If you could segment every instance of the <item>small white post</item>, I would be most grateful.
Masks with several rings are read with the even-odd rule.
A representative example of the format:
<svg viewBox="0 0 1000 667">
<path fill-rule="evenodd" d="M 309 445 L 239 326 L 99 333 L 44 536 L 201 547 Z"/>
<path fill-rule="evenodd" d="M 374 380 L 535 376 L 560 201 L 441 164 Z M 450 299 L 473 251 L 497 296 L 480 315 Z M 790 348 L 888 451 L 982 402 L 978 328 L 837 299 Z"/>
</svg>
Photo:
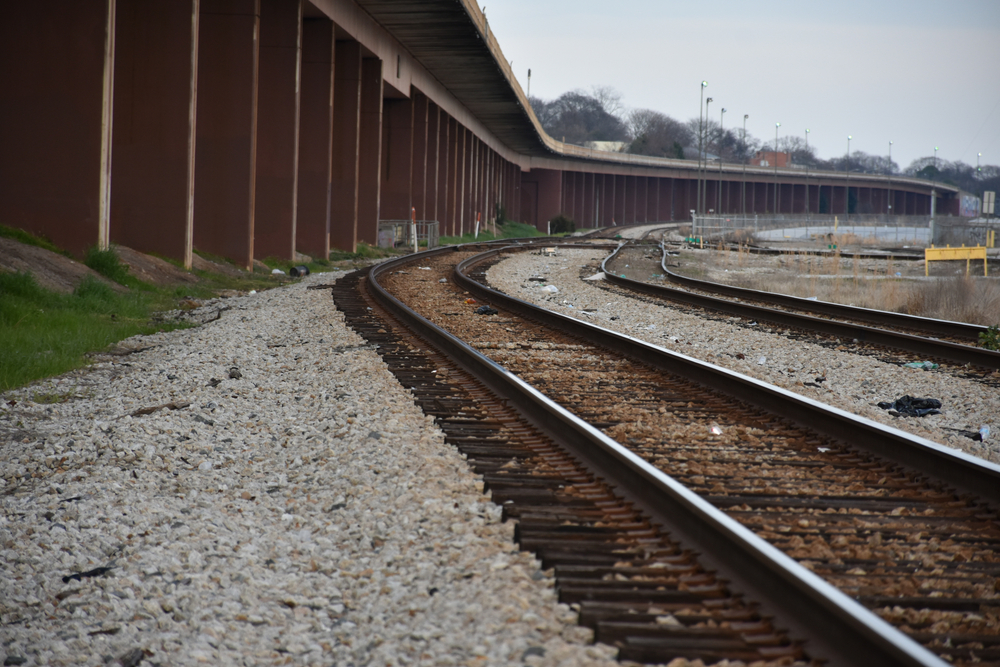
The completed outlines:
<svg viewBox="0 0 1000 667">
<path fill-rule="evenodd" d="M 417 233 L 416 221 L 415 216 L 415 207 L 411 207 L 411 233 L 414 253 L 419 252 L 419 243 Z"/>
</svg>

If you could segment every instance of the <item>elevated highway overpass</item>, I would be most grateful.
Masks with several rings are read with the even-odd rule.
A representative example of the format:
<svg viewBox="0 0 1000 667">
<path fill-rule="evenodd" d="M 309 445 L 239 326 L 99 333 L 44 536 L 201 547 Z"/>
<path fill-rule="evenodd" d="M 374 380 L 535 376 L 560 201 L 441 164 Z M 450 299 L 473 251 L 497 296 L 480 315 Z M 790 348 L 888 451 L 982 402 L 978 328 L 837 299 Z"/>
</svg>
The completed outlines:
<svg viewBox="0 0 1000 667">
<path fill-rule="evenodd" d="M 509 218 L 540 226 L 562 212 L 584 226 L 690 219 L 699 183 L 698 162 L 595 151 L 557 141 L 543 131 L 475 0 L 50 0 L 44 3 L 16 0 L 0 10 L 0 210 L 3 223 L 42 235 L 75 252 L 114 242 L 190 262 L 193 248 L 228 257 L 245 266 L 268 255 L 292 259 L 296 251 L 325 257 L 331 248 L 354 249 L 359 241 L 375 243 L 379 219 L 439 220 L 442 234 L 462 233 L 503 206 Z M 729 212 L 787 213 L 847 212 L 921 215 L 958 213 L 957 189 L 916 179 L 715 164 L 704 173 L 707 207 Z"/>
</svg>

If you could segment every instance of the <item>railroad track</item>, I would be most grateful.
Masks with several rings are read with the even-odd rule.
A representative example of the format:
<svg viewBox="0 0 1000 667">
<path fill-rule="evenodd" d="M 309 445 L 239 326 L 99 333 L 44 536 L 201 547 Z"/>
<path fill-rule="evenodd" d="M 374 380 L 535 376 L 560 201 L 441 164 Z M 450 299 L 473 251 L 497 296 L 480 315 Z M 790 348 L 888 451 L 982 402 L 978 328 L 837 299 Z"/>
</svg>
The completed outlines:
<svg viewBox="0 0 1000 667">
<path fill-rule="evenodd" d="M 672 282 L 686 289 L 679 289 L 627 278 L 613 269 L 620 252 L 650 252 L 649 248 L 622 246 L 601 265 L 607 282 L 635 293 L 692 307 L 808 332 L 903 353 L 898 362 L 933 360 L 937 362 L 981 369 L 983 378 L 1000 368 L 1000 352 L 970 345 L 986 327 L 904 315 L 745 289 L 684 277 L 670 271 L 667 265 L 667 250 L 663 248 L 659 267 Z M 707 291 L 729 297 L 723 298 L 703 293 Z M 818 313 L 824 317 L 811 316 L 805 312 Z"/>
<path fill-rule="evenodd" d="M 979 333 L 986 331 L 986 326 L 927 318 L 886 311 L 855 307 L 837 303 L 807 299 L 793 296 L 738 287 L 687 277 L 669 270 L 665 246 L 659 266 L 671 283 L 704 293 L 717 294 L 747 302 L 776 306 L 787 310 L 820 315 L 841 320 L 872 324 L 880 327 L 901 329 L 966 344 L 977 344 Z M 906 256 L 882 256 L 860 253 L 856 256 L 883 259 L 914 259 Z M 851 258 L 853 254 L 845 253 L 841 257 Z"/>
<path fill-rule="evenodd" d="M 758 659 L 830 659 L 832 664 L 942 664 L 928 650 L 960 664 L 1000 659 L 996 550 L 1000 534 L 994 510 L 999 469 L 717 368 L 713 370 L 561 316 L 545 314 L 459 277 L 450 278 L 458 253 L 448 250 L 414 257 L 426 271 L 397 262 L 379 266 L 375 280 L 545 392 L 551 400 L 573 408 L 577 420 L 453 338 L 423 322 L 422 336 L 440 350 L 417 375 L 404 369 L 427 343 L 407 343 L 406 354 L 386 353 L 387 363 L 403 363 L 406 386 L 413 386 L 457 446 L 468 445 L 470 458 L 510 517 L 520 519 L 518 534 L 523 548 L 538 548 L 545 565 L 554 565 L 562 599 L 580 604 L 581 620 L 595 628 L 598 639 L 620 645 L 622 657 L 661 662 L 675 656 L 746 660 L 755 642 Z M 440 397 L 473 370 L 499 398 L 487 399 L 473 391 L 470 406 L 460 410 Z M 362 308 L 335 294 L 338 306 L 375 319 L 379 308 L 392 309 L 392 317 L 420 322 L 384 293 Z M 505 427 L 516 417 L 536 424 L 535 445 L 544 449 L 539 470 L 513 437 L 529 426 Z M 468 289 L 502 309 L 499 315 L 478 316 L 464 300 Z M 398 329 L 375 322 L 358 324 L 360 333 L 374 341 Z M 858 600 L 926 646 L 923 650 L 849 599 Z M 446 366 L 441 353 L 464 359 L 462 374 Z M 700 602 L 669 596 L 713 591 Z M 425 400 L 413 379 L 424 378 L 432 391 Z M 565 479 L 543 465 L 546 456 L 566 473 Z M 732 593 L 736 590 L 763 604 L 762 611 Z M 570 328 L 573 333 L 556 333 L 538 320 Z M 487 434 L 484 441 L 472 437 L 477 428 Z M 626 518 L 617 525 L 604 513 Z M 608 436 L 632 447 L 630 454 Z M 921 479 L 934 472 L 936 483 Z"/>
</svg>

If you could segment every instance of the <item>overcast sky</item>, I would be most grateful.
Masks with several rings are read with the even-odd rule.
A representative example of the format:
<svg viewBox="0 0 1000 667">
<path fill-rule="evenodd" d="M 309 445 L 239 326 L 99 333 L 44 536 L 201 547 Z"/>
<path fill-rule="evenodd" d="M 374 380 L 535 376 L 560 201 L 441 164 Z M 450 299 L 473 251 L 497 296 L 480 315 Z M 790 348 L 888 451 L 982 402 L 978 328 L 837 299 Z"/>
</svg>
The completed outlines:
<svg viewBox="0 0 1000 667">
<path fill-rule="evenodd" d="M 706 96 L 715 98 L 708 111 L 715 121 L 725 106 L 725 127 L 742 127 L 743 115 L 748 113 L 747 131 L 760 139 L 773 141 L 776 121 L 781 135 L 809 136 L 809 142 L 823 159 L 846 153 L 849 134 L 851 150 L 886 155 L 892 140 L 892 157 L 903 169 L 915 158 L 933 155 L 937 145 L 939 158 L 975 165 L 978 152 L 984 164 L 1000 165 L 1000 0 L 714 0 L 710 2 L 659 0 L 480 0 L 494 33 L 522 86 L 526 88 L 528 67 L 532 69 L 531 94 L 549 100 L 569 90 L 609 84 L 621 92 L 628 107 L 651 108 L 683 121 L 698 116 L 700 81 L 707 80 Z"/>
</svg>

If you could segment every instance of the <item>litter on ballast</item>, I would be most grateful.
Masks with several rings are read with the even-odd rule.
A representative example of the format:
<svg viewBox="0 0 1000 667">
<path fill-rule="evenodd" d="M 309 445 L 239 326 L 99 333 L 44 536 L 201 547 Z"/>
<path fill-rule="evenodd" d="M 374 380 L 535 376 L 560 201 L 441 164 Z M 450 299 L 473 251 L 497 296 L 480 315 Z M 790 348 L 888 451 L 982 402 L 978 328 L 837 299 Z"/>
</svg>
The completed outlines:
<svg viewBox="0 0 1000 667">
<path fill-rule="evenodd" d="M 929 361 L 924 362 L 913 362 L 905 364 L 904 363 L 904 367 L 911 368 L 926 370 L 931 370 L 939 368 L 939 364 L 934 363 Z"/>
<path fill-rule="evenodd" d="M 895 416 L 922 416 L 940 414 L 941 401 L 933 398 L 915 398 L 908 395 L 905 395 L 893 402 L 879 402 L 878 407 L 884 410 L 888 410 Z"/>
<path fill-rule="evenodd" d="M 280 269 L 275 268 L 271 272 L 272 275 L 285 275 L 285 272 Z"/>
<path fill-rule="evenodd" d="M 541 291 L 551 293 L 556 293 L 559 291 L 557 287 L 553 285 L 548 285 L 541 288 Z"/>
<path fill-rule="evenodd" d="M 498 310 L 487 305 L 484 305 L 475 310 L 476 314 L 483 315 L 493 315 L 498 314 Z"/>
<path fill-rule="evenodd" d="M 600 272 L 583 279 L 589 281 L 601 281 L 605 279 L 605 275 L 603 272 Z"/>
</svg>

